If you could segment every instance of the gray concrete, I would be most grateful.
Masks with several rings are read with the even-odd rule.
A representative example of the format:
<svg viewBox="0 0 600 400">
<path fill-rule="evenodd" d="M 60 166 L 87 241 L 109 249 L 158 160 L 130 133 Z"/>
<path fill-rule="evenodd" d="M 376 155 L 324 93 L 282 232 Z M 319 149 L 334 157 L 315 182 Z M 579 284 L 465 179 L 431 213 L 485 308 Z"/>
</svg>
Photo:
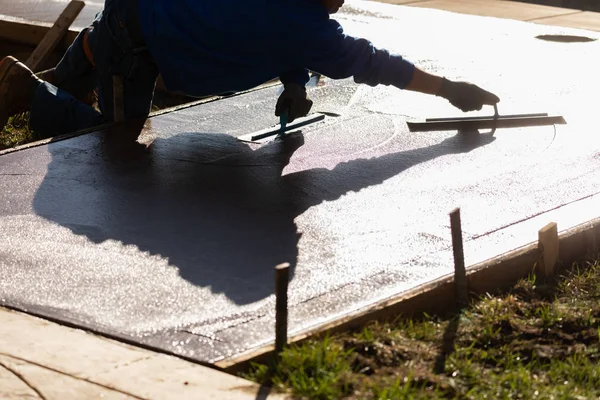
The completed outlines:
<svg viewBox="0 0 600 400">
<path fill-rule="evenodd" d="M 6 304 L 211 363 L 242 353 L 273 340 L 273 266 L 286 260 L 292 264 L 290 329 L 296 333 L 446 274 L 452 271 L 448 211 L 462 206 L 466 259 L 470 265 L 535 240 L 539 229 L 550 220 L 558 219 L 561 230 L 597 215 L 600 150 L 594 122 L 599 84 L 593 55 L 600 53 L 597 42 L 566 44 L 539 41 L 536 35 L 561 33 L 557 28 L 358 1 L 349 5 L 339 17 L 349 33 L 369 37 L 379 45 L 401 52 L 428 70 L 454 78 L 465 77 L 497 93 L 502 99 L 500 113 L 560 112 L 567 118 L 567 126 L 501 130 L 493 136 L 447 133 L 408 133 L 406 119 L 459 115 L 446 101 L 384 87 L 357 86 L 350 81 L 329 82 L 311 91 L 316 110 L 340 114 L 279 142 L 251 146 L 234 138 L 276 124 L 273 109 L 279 89 L 272 88 L 152 118 L 136 141 L 131 140 L 134 126 L 122 131 L 100 132 L 0 156 L 0 301 Z"/>
<path fill-rule="evenodd" d="M 0 14 L 15 17 L 23 18 L 32 21 L 50 23 L 54 23 L 69 2 L 71 0 L 2 0 L 0 7 Z M 73 28 L 81 29 L 89 25 L 93 21 L 96 14 L 103 9 L 104 0 L 85 0 L 85 6 L 72 25 Z"/>
</svg>

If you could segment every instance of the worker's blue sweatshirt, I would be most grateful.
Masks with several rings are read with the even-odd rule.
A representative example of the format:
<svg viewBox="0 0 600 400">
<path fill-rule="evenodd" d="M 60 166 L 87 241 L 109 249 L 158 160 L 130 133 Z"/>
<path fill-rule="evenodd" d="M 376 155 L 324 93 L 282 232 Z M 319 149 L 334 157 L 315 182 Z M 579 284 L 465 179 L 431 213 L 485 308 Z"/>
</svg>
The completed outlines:
<svg viewBox="0 0 600 400">
<path fill-rule="evenodd" d="M 411 80 L 414 69 L 413 64 L 399 56 L 374 47 L 368 40 L 345 35 L 340 24 L 331 18 L 320 0 L 140 0 L 140 21 L 147 44 L 157 64 L 168 90 L 180 91 L 192 96 L 199 96 L 244 90 L 278 77 L 283 83 L 296 82 L 303 84 L 308 81 L 307 69 L 335 79 L 354 77 L 355 81 L 373 86 L 381 84 L 404 88 Z"/>
</svg>

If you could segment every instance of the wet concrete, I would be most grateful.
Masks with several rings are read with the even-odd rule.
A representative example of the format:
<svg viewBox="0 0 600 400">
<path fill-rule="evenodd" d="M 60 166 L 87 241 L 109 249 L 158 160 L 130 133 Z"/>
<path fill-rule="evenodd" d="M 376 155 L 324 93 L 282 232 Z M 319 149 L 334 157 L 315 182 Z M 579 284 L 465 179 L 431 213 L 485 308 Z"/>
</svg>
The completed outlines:
<svg viewBox="0 0 600 400">
<path fill-rule="evenodd" d="M 372 38 L 376 43 L 406 54 L 424 68 L 452 78 L 468 77 L 502 97 L 500 113 L 560 112 L 569 121 L 566 126 L 500 130 L 494 134 L 408 133 L 406 119 L 460 115 L 444 100 L 384 87 L 357 86 L 350 80 L 331 82 L 310 91 L 317 111 L 339 114 L 280 141 L 257 145 L 240 142 L 234 138 L 277 124 L 273 111 L 279 88 L 270 88 L 152 118 L 141 132 L 136 126 L 96 133 L 0 156 L 0 301 L 6 304 L 208 362 L 217 362 L 269 342 L 273 336 L 273 266 L 285 261 L 292 263 L 290 331 L 300 331 L 452 272 L 448 211 L 462 206 L 467 264 L 471 265 L 537 239 L 537 230 L 551 220 L 560 220 L 560 230 L 599 215 L 600 144 L 597 139 L 593 99 L 599 88 L 595 60 L 600 51 L 599 43 L 559 43 L 536 40 L 536 36 L 577 32 L 520 23 L 367 3 L 352 3 L 339 18 L 351 33 Z M 452 26 L 443 36 L 431 31 L 430 27 Z"/>
<path fill-rule="evenodd" d="M 54 23 L 69 2 L 69 0 L 2 0 L 0 3 L 0 14 L 12 17 L 17 17 L 32 21 L 41 22 Z M 99 0 L 93 1 L 85 0 L 85 6 L 77 18 L 72 25 L 73 28 L 80 29 L 89 25 L 93 20 L 95 16 L 103 7 L 105 1 Z"/>
</svg>

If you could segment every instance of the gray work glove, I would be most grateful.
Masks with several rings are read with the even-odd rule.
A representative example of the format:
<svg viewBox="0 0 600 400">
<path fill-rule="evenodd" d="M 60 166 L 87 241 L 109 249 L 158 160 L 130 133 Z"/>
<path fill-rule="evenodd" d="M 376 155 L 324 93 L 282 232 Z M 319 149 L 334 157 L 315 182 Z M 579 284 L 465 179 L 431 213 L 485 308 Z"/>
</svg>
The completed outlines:
<svg viewBox="0 0 600 400">
<path fill-rule="evenodd" d="M 288 114 L 288 122 L 292 122 L 297 118 L 307 116 L 314 102 L 308 98 L 305 87 L 295 83 L 285 84 L 285 89 L 278 99 L 275 111 L 275 115 L 279 117 L 287 110 Z"/>
<path fill-rule="evenodd" d="M 477 110 L 481 110 L 484 105 L 493 105 L 499 102 L 500 100 L 497 96 L 473 84 L 466 82 L 458 82 L 450 81 L 444 78 L 438 96 L 445 98 L 454 106 L 465 112 Z"/>
</svg>

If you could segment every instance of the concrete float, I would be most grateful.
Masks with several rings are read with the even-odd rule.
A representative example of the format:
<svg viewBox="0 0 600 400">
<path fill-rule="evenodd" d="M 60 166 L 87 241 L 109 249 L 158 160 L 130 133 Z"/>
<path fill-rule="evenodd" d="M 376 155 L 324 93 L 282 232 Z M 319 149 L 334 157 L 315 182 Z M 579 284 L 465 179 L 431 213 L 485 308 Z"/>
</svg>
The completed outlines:
<svg viewBox="0 0 600 400">
<path fill-rule="evenodd" d="M 557 112 L 566 117 L 566 126 L 500 130 L 494 135 L 466 135 L 446 132 L 408 133 L 406 121 L 460 114 L 444 101 L 384 87 L 358 86 L 349 80 L 331 81 L 310 91 L 317 111 L 339 114 L 280 141 L 259 145 L 242 143 L 234 138 L 277 124 L 272 110 L 280 88 L 273 87 L 152 117 L 141 133 L 128 124 L 4 153 L 0 158 L 0 304 L 191 360 L 232 370 L 270 350 L 274 335 L 273 267 L 283 262 L 291 263 L 289 325 L 292 341 L 329 329 L 344 328 L 375 318 L 446 308 L 454 297 L 448 213 L 458 205 L 462 210 L 469 289 L 474 292 L 492 291 L 528 274 L 541 256 L 536 243 L 539 229 L 554 221 L 561 230 L 560 259 L 565 263 L 597 247 L 600 164 L 600 147 L 595 134 L 595 105 L 586 101 L 600 89 L 594 61 L 600 53 L 597 34 L 496 19 L 464 16 L 429 10 L 352 1 L 338 17 L 349 33 L 369 37 L 378 45 L 403 53 L 426 69 L 453 78 L 466 78 L 495 92 L 502 98 L 501 113 Z M 539 41 L 537 35 L 575 34 L 592 38 L 588 43 L 556 43 Z M 429 27 L 452 27 L 441 33 Z"/>
</svg>

